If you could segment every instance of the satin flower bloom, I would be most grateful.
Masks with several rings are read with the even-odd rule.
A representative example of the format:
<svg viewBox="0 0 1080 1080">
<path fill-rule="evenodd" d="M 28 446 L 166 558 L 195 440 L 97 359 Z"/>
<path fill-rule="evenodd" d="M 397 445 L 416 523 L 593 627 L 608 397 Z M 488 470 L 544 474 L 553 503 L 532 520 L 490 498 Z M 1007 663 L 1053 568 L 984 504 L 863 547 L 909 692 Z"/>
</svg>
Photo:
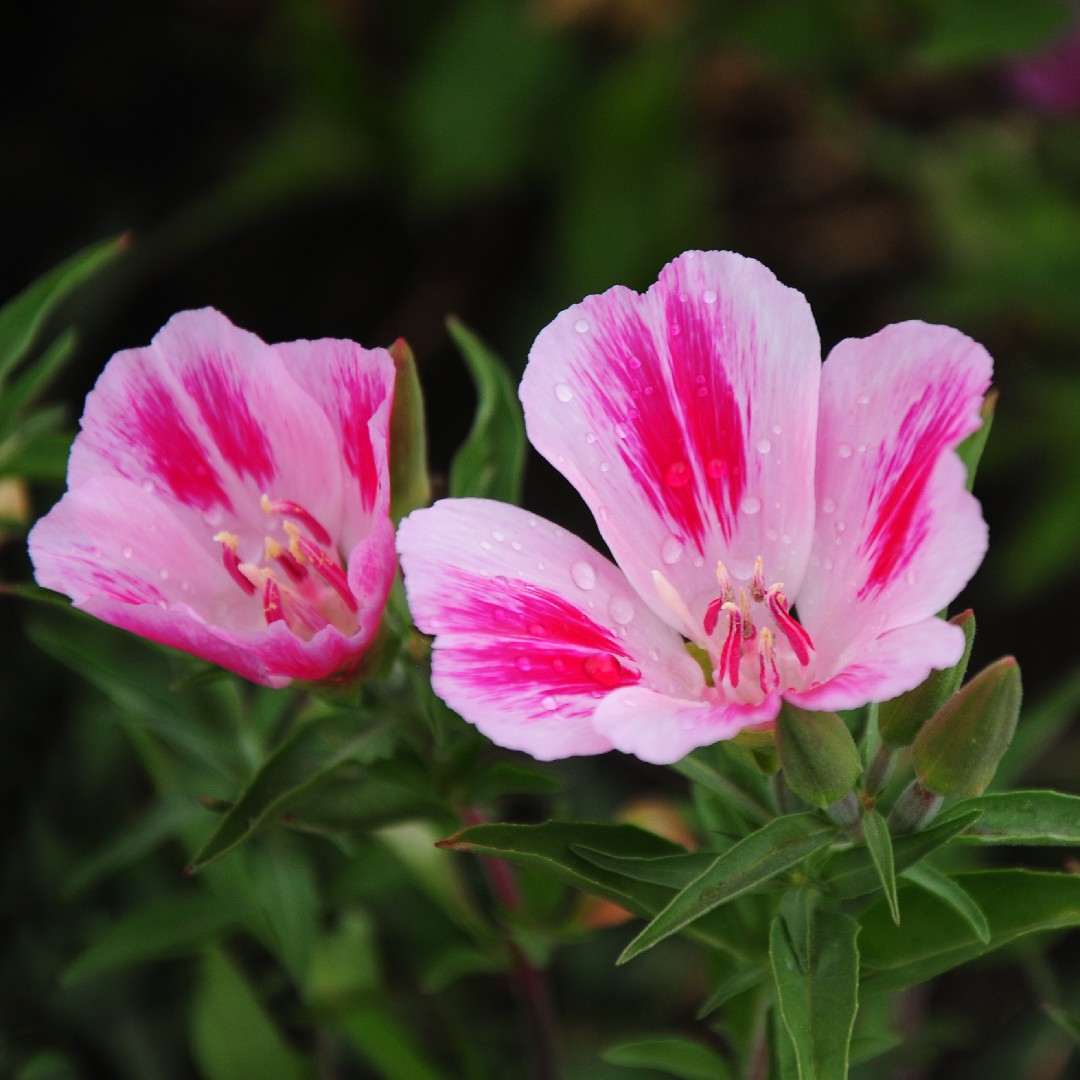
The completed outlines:
<svg viewBox="0 0 1080 1080">
<path fill-rule="evenodd" d="M 204 658 L 259 683 L 279 688 L 293 680 L 339 680 L 352 675 L 376 632 L 395 570 L 394 534 L 389 515 L 388 434 L 394 387 L 394 363 L 385 349 L 366 350 L 350 341 L 326 340 L 267 345 L 213 309 L 177 313 L 147 347 L 118 353 L 109 361 L 88 399 L 69 462 L 67 494 L 30 532 L 30 550 L 39 584 L 71 596 L 75 606 L 111 624 Z"/>
<path fill-rule="evenodd" d="M 891 698 L 960 659 L 963 633 L 937 617 L 974 573 L 986 549 L 986 528 L 954 448 L 980 424 L 979 409 L 992 369 L 986 350 L 955 330 L 914 321 L 890 326 L 870 338 L 840 342 L 822 365 L 817 330 L 805 299 L 756 261 L 725 252 L 688 252 L 671 263 L 644 296 L 619 286 L 567 309 L 538 335 L 520 389 L 530 441 L 573 484 L 591 509 L 615 564 L 564 529 L 513 506 L 475 499 L 447 500 L 413 513 L 399 528 L 398 544 L 416 626 L 434 636 L 433 685 L 447 703 L 499 744 L 545 759 L 618 749 L 659 764 L 776 718 L 783 698 L 813 711 L 842 709 Z"/>
</svg>

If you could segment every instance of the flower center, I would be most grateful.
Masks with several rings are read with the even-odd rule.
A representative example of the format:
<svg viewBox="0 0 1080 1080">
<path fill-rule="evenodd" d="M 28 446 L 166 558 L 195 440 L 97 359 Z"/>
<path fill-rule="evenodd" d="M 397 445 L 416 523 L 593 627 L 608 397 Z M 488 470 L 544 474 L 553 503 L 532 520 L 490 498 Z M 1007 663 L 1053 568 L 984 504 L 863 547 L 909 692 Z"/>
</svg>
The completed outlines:
<svg viewBox="0 0 1080 1080">
<path fill-rule="evenodd" d="M 758 556 L 750 582 L 736 586 L 723 563 L 717 563 L 716 576 L 721 591 L 707 606 L 701 622 L 697 623 L 683 600 L 660 573 L 653 571 L 653 579 L 663 601 L 680 616 L 694 642 L 702 645 L 712 666 L 714 685 L 741 700 L 750 700 L 775 691 L 803 686 L 814 648 L 811 637 L 792 614 L 781 582 L 766 585 L 762 558 Z"/>
<path fill-rule="evenodd" d="M 213 537 L 221 546 L 223 567 L 236 584 L 247 596 L 260 596 L 266 625 L 282 620 L 300 639 L 307 640 L 326 625 L 333 624 L 345 634 L 356 632 L 358 605 L 328 530 L 302 505 L 288 500 L 272 500 L 264 493 L 259 505 L 270 520 L 270 527 L 262 539 L 260 555 L 254 560 L 243 560 L 240 555 L 240 539 L 234 534 L 223 530 Z"/>
</svg>

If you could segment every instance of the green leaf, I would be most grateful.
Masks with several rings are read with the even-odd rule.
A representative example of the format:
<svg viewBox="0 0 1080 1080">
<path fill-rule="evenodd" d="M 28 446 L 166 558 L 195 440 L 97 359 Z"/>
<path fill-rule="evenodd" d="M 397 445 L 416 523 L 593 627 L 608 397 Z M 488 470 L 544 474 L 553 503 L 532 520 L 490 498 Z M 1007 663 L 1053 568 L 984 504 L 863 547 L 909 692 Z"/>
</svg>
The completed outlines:
<svg viewBox="0 0 1080 1080">
<path fill-rule="evenodd" d="M 617 856 L 595 851 L 585 845 L 573 844 L 572 850 L 597 866 L 631 878 L 637 881 L 652 882 L 679 891 L 703 873 L 716 861 L 715 853 L 704 851 L 646 858 Z"/>
<path fill-rule="evenodd" d="M 450 494 L 455 497 L 485 497 L 515 504 L 520 502 L 526 450 L 524 425 L 520 405 L 508 370 L 501 360 L 477 337 L 457 319 L 450 318 L 447 322 L 448 329 L 470 372 L 478 395 L 477 409 L 469 435 L 452 460 L 449 481 Z"/>
<path fill-rule="evenodd" d="M 849 730 L 841 718 L 834 713 L 812 712 L 798 708 L 785 701 L 776 722 L 776 746 L 786 783 L 795 793 L 812 805 L 824 808 L 851 792 L 862 769 L 861 757 Z"/>
<path fill-rule="evenodd" d="M 896 876 L 892 840 L 887 823 L 880 813 L 872 809 L 862 818 L 862 823 L 866 845 L 878 874 L 894 923 L 900 924 L 900 913 L 898 904 Z"/>
<path fill-rule="evenodd" d="M 684 929 L 707 912 L 761 885 L 796 865 L 808 856 L 825 848 L 841 835 L 838 829 L 813 814 L 797 814 L 776 819 L 744 839 L 723 854 L 697 879 L 681 890 L 627 947 L 617 962 L 624 963 L 673 934 Z"/>
<path fill-rule="evenodd" d="M 257 1077 L 272 1077 L 276 1080 L 303 1080 L 313 1075 L 313 1071 L 302 1057 L 288 1046 L 240 971 L 219 949 L 211 948 L 204 953 L 201 981 L 196 991 L 192 1021 L 192 1049 L 201 1076 L 208 1080 L 252 1080 Z"/>
<path fill-rule="evenodd" d="M 1076 1043 L 1080 1046 L 1080 1015 L 1073 1013 L 1069 1013 L 1062 1009 L 1049 1004 L 1044 1004 L 1043 1008 L 1049 1018 L 1066 1034 Z"/>
<path fill-rule="evenodd" d="M 926 862 L 905 869 L 903 876 L 940 899 L 961 916 L 975 932 L 981 943 L 988 944 L 990 939 L 990 931 L 984 914 L 968 893 L 953 880 L 941 871 Z"/>
<path fill-rule="evenodd" d="M 10 385 L 0 390 L 0 441 L 9 436 L 15 421 L 23 410 L 37 399 L 51 383 L 71 357 L 74 350 L 75 335 L 68 331 L 51 344 L 47 351 Z"/>
<path fill-rule="evenodd" d="M 0 309 L 0 384 L 4 381 L 10 371 L 28 354 L 44 322 L 62 300 L 74 289 L 127 247 L 126 235 L 88 246 L 40 278 Z"/>
<path fill-rule="evenodd" d="M 1080 796 L 1038 790 L 992 793 L 958 802 L 941 815 L 941 822 L 952 820 L 973 810 L 979 810 L 980 816 L 960 838 L 963 842 L 984 845 L 1015 845 L 1034 846 L 1053 845 L 1080 846 Z"/>
<path fill-rule="evenodd" d="M 838 899 L 855 898 L 876 890 L 880 883 L 880 876 L 867 848 L 862 845 L 833 853 L 820 875 L 824 890 Z M 894 872 L 902 872 L 957 836 L 979 819 L 979 810 L 970 810 L 953 818 L 936 822 L 924 830 L 897 838 L 892 843 Z"/>
<path fill-rule="evenodd" d="M 68 432 L 44 431 L 22 442 L 22 432 L 10 447 L 5 447 L 0 462 L 0 477 L 16 476 L 26 480 L 49 483 L 61 483 L 65 477 L 73 436 Z M 47 414 L 38 413 L 32 419 L 51 419 Z"/>
<path fill-rule="evenodd" d="M 371 999 L 379 991 L 380 974 L 372 924 L 365 913 L 353 910 L 343 913 L 338 924 L 320 936 L 315 943 L 312 961 L 304 989 L 305 1002 L 321 1015 L 335 1021 L 357 1002 Z"/>
<path fill-rule="evenodd" d="M 716 751 L 714 747 L 708 747 L 693 752 L 671 766 L 675 770 L 695 783 L 704 786 L 728 802 L 734 803 L 747 819 L 758 825 L 766 823 L 773 815 L 765 802 L 765 790 L 760 773 L 754 773 L 747 767 L 720 767 L 716 762 Z M 732 779 L 732 772 L 741 777 L 749 787 L 756 785 L 755 792 L 749 792 Z M 731 766 L 730 757 L 723 764 Z"/>
<path fill-rule="evenodd" d="M 563 781 L 553 773 L 507 761 L 498 761 L 486 769 L 469 791 L 475 801 L 482 802 L 510 795 L 550 794 L 563 788 Z"/>
<path fill-rule="evenodd" d="M 779 912 L 785 923 L 790 941 L 801 969 L 805 972 L 810 970 L 813 948 L 813 937 L 814 915 L 818 894 L 815 890 L 799 886 L 786 890 L 781 899 Z"/>
<path fill-rule="evenodd" d="M 192 953 L 223 931 L 235 925 L 247 911 L 238 903 L 229 903 L 200 891 L 197 895 L 183 895 L 151 904 L 113 923 L 101 938 L 80 955 L 63 974 L 64 985 L 71 985 L 94 975 L 159 959 Z"/>
<path fill-rule="evenodd" d="M 212 836 L 191 860 L 185 872 L 191 875 L 251 838 L 262 826 L 282 813 L 297 800 L 326 780 L 340 764 L 351 759 L 370 760 L 370 755 L 383 753 L 386 741 L 385 725 L 373 726 L 353 712 L 333 714 L 305 723 L 271 754 L 227 813 Z"/>
<path fill-rule="evenodd" d="M 404 1027 L 384 1004 L 365 1002 L 353 1007 L 340 1024 L 340 1028 L 362 1057 L 382 1080 L 451 1080 L 437 1068 L 417 1049 L 419 1040 L 415 1034 Z"/>
<path fill-rule="evenodd" d="M 672 890 L 653 883 L 640 881 L 603 868 L 578 853 L 577 848 L 628 858 L 647 858 L 686 853 L 679 845 L 632 825 L 571 822 L 550 822 L 540 825 L 515 825 L 489 824 L 470 827 L 439 843 L 439 848 L 500 857 L 606 899 L 636 914 L 649 915 L 659 911 L 671 898 Z M 693 934 L 697 940 L 742 956 L 741 932 L 724 918 L 703 922 Z"/>
<path fill-rule="evenodd" d="M 847 916 L 830 911 L 817 911 L 814 921 L 812 962 L 808 971 L 803 971 L 782 917 L 774 918 L 770 933 L 770 957 L 779 1010 L 795 1056 L 799 1080 L 847 1080 L 850 1046 L 858 1002 L 858 924 Z"/>
<path fill-rule="evenodd" d="M 715 1051 L 701 1043 L 674 1036 L 660 1036 L 621 1044 L 603 1051 L 602 1058 L 606 1063 L 630 1068 L 651 1069 L 682 1080 L 725 1080 L 732 1075 L 728 1063 Z"/>
<path fill-rule="evenodd" d="M 1080 925 L 1080 876 L 1014 869 L 969 872 L 955 875 L 953 881 L 968 893 L 975 905 L 985 913 L 990 932 L 989 943 L 983 943 L 968 921 L 942 900 L 924 890 L 908 886 L 901 889 L 905 918 L 900 927 L 894 926 L 883 902 L 873 905 L 859 918 L 862 925 L 863 984 L 867 993 L 890 992 L 915 985 L 1031 933 Z"/>
<path fill-rule="evenodd" d="M 733 998 L 759 984 L 765 979 L 766 971 L 761 965 L 744 964 L 713 987 L 712 991 L 697 1013 L 699 1019 L 703 1018 Z"/>
<path fill-rule="evenodd" d="M 980 408 L 981 427 L 965 439 L 957 448 L 956 452 L 963 462 L 967 471 L 967 491 L 973 490 L 976 472 L 991 430 L 998 397 L 997 390 L 991 390 L 986 396 Z"/>
</svg>

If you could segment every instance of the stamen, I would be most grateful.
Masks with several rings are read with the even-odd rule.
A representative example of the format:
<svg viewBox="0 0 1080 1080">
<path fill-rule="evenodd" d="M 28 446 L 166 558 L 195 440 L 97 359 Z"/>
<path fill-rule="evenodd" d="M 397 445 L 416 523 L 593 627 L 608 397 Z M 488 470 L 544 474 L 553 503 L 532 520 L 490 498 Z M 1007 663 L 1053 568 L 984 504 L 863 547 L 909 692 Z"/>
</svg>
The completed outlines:
<svg viewBox="0 0 1080 1080">
<path fill-rule="evenodd" d="M 285 615 L 279 587 L 277 582 L 272 575 L 267 574 L 263 590 L 263 603 L 265 620 L 268 626 L 277 621 L 285 621 Z"/>
<path fill-rule="evenodd" d="M 731 580 L 725 566 L 722 561 L 718 561 L 716 567 L 716 578 L 721 590 L 721 594 L 720 598 L 722 603 L 732 600 L 735 594 Z"/>
<path fill-rule="evenodd" d="M 240 571 L 240 561 L 237 553 L 238 539 L 234 534 L 222 530 L 212 538 L 222 544 L 222 559 L 224 567 L 231 577 L 247 595 L 254 595 L 256 586 Z"/>
<path fill-rule="evenodd" d="M 305 579 L 308 575 L 307 570 L 292 553 L 284 548 L 272 538 L 268 537 L 264 541 L 264 547 L 267 558 L 275 560 L 280 564 L 292 581 L 299 582 Z"/>
<path fill-rule="evenodd" d="M 718 622 L 721 611 L 725 602 L 726 602 L 722 596 L 710 602 L 706 610 L 703 620 L 703 627 L 707 636 L 711 636 L 715 630 Z"/>
<path fill-rule="evenodd" d="M 295 553 L 311 566 L 341 598 L 349 610 L 354 613 L 358 611 L 358 603 L 350 588 L 344 571 L 332 560 L 328 554 L 305 537 L 301 535 L 295 537 Z"/>
<path fill-rule="evenodd" d="M 775 658 L 775 649 L 772 631 L 767 627 L 763 627 L 760 633 L 759 644 L 759 682 L 763 693 L 767 694 L 778 686 L 780 682 L 780 677 Z M 771 687 L 769 684 L 771 675 Z"/>
<path fill-rule="evenodd" d="M 770 587 L 766 597 L 769 609 L 773 616 L 779 629 L 783 632 L 803 668 L 809 664 L 810 654 L 814 647 L 811 639 L 806 631 L 788 612 L 788 601 L 780 590 L 781 584 Z"/>
<path fill-rule="evenodd" d="M 739 593 L 739 607 L 742 618 L 742 633 L 744 639 L 752 639 L 756 634 L 756 628 L 752 620 L 750 604 L 745 588 L 740 588 Z"/>
<path fill-rule="evenodd" d="M 263 511 L 268 514 L 274 514 L 294 519 L 302 523 L 308 530 L 317 542 L 325 546 L 331 545 L 332 539 L 329 533 L 316 518 L 303 507 L 296 503 L 289 500 L 277 500 L 271 501 L 268 495 L 264 493 L 261 498 L 260 505 Z"/>
<path fill-rule="evenodd" d="M 742 616 L 738 608 L 734 603 L 728 602 L 723 605 L 723 610 L 729 615 L 729 625 L 728 632 L 723 645 L 719 662 L 718 673 L 721 679 L 726 675 L 732 687 L 737 688 L 739 681 L 742 641 Z"/>
</svg>

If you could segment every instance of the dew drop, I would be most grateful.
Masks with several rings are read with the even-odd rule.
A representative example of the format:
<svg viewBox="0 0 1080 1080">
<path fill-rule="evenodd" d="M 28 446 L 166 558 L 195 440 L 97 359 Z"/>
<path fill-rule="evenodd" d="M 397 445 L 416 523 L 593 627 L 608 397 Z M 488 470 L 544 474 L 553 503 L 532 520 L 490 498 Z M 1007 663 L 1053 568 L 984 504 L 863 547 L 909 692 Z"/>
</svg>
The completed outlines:
<svg viewBox="0 0 1080 1080">
<path fill-rule="evenodd" d="M 493 530 L 491 534 L 493 539 L 497 542 L 503 542 L 505 539 L 505 535 L 501 531 L 497 530 Z"/>
<path fill-rule="evenodd" d="M 604 473 L 607 473 L 611 467 L 609 461 L 602 461 L 599 465 L 599 470 Z"/>
<path fill-rule="evenodd" d="M 709 289 L 704 291 L 702 294 L 702 300 L 707 304 L 714 304 L 717 299 L 717 293 L 713 290 Z"/>
<path fill-rule="evenodd" d="M 595 683 L 609 689 L 616 687 L 621 683 L 622 669 L 617 659 L 609 653 L 595 653 L 585 658 L 582 663 L 582 669 L 585 675 Z"/>
<path fill-rule="evenodd" d="M 852 455 L 852 450 L 851 446 L 845 443 L 841 443 L 838 448 L 838 453 L 841 458 L 850 458 Z"/>
<path fill-rule="evenodd" d="M 679 336 L 681 333 L 681 329 L 680 325 L 676 323 L 670 327 L 670 332 L 671 336 Z"/>
<path fill-rule="evenodd" d="M 834 513 L 837 507 L 836 500 L 830 497 L 826 497 L 822 502 L 821 507 L 823 513 L 828 514 Z"/>
<path fill-rule="evenodd" d="M 770 542 L 774 542 L 778 540 L 779 536 L 778 532 L 773 529 L 768 529 L 766 532 L 766 539 L 770 541 Z"/>
<path fill-rule="evenodd" d="M 655 662 L 659 662 L 661 658 L 660 651 L 654 647 L 653 647 L 648 650 L 648 656 L 651 661 Z"/>
<path fill-rule="evenodd" d="M 843 521 L 839 521 L 835 523 L 835 528 L 837 532 L 842 532 L 846 530 L 846 525 Z"/>
<path fill-rule="evenodd" d="M 539 523 L 539 519 L 532 517 L 528 517 L 528 524 L 531 528 L 535 528 Z"/>
<path fill-rule="evenodd" d="M 762 438 L 758 440 L 756 445 L 758 452 L 764 455 L 770 453 L 772 446 L 771 441 L 767 438 Z"/>
<path fill-rule="evenodd" d="M 538 622 L 535 621 L 528 623 L 526 628 L 529 635 L 535 637 L 544 637 L 545 633 L 543 625 Z"/>
<path fill-rule="evenodd" d="M 905 580 L 908 585 L 914 585 L 916 580 L 916 576 L 914 571 L 912 569 L 908 569 L 905 574 Z"/>
<path fill-rule="evenodd" d="M 523 672 L 527 672 L 531 670 L 532 666 L 531 660 L 527 657 L 522 655 L 517 657 L 515 661 L 515 664 L 518 669 Z"/>
<path fill-rule="evenodd" d="M 490 541 L 486 540 L 482 540 L 479 546 L 486 551 L 490 551 L 494 548 Z"/>
<path fill-rule="evenodd" d="M 541 703 L 544 708 L 549 711 L 557 710 L 558 704 L 556 700 L 553 696 L 548 695 L 542 699 Z"/>
<path fill-rule="evenodd" d="M 123 547 L 121 553 L 122 557 L 126 559 L 130 559 L 133 555 L 133 549 L 131 545 L 127 545 Z"/>
<path fill-rule="evenodd" d="M 573 399 L 573 392 L 567 383 L 557 383 L 554 388 L 555 397 L 561 402 L 566 403 Z"/>
<path fill-rule="evenodd" d="M 742 500 L 740 509 L 748 515 L 752 515 L 756 514 L 761 510 L 762 504 L 761 500 L 757 496 L 751 495 L 747 495 Z"/>
<path fill-rule="evenodd" d="M 158 576 L 160 580 L 165 581 L 169 580 L 170 574 L 168 569 L 162 568 L 159 572 Z"/>
<path fill-rule="evenodd" d="M 782 434 L 782 427 L 778 424 L 774 424 L 772 429 L 773 435 L 778 435 Z"/>
<path fill-rule="evenodd" d="M 869 403 L 870 399 L 868 395 L 864 393 L 859 393 L 855 398 L 855 403 L 861 405 L 865 405 Z"/>
<path fill-rule="evenodd" d="M 586 442 L 589 444 L 593 444 L 597 441 L 597 437 L 595 433 L 590 431 L 586 435 Z"/>
<path fill-rule="evenodd" d="M 707 397 L 709 392 L 707 387 L 701 385 L 696 392 L 697 396 L 702 398 Z"/>
<path fill-rule="evenodd" d="M 604 504 L 597 507 L 596 513 L 597 519 L 601 522 L 606 522 L 610 516 L 610 511 Z"/>
<path fill-rule="evenodd" d="M 511 540 L 511 546 L 514 551 L 522 551 L 522 544 L 516 540 Z"/>
<path fill-rule="evenodd" d="M 718 479 L 726 475 L 727 471 L 726 465 L 723 459 L 719 458 L 711 458 L 707 464 L 706 470 L 709 477 L 713 479 Z"/>
<path fill-rule="evenodd" d="M 827 571 L 832 571 L 834 564 L 833 560 L 829 558 L 825 558 L 823 564 L 823 568 Z"/>
<path fill-rule="evenodd" d="M 680 292 L 678 299 L 679 299 L 680 303 L 685 303 L 689 302 L 689 295 L 685 292 Z"/>
<path fill-rule="evenodd" d="M 188 592 L 190 589 L 190 583 L 186 580 L 182 580 L 179 585 L 181 592 Z"/>
<path fill-rule="evenodd" d="M 543 572 L 545 569 L 545 564 L 539 560 L 536 564 L 537 570 Z"/>
<path fill-rule="evenodd" d="M 584 319 L 579 319 L 575 322 L 574 327 L 575 331 L 581 334 L 588 332 L 589 328 L 589 323 Z"/>
<path fill-rule="evenodd" d="M 684 543 L 682 539 L 674 535 L 668 535 L 661 544 L 660 552 L 660 556 L 663 563 L 667 565 L 672 565 L 678 562 L 683 552 L 684 547 Z"/>
<path fill-rule="evenodd" d="M 696 555 L 693 559 L 692 564 L 694 567 L 700 569 L 704 564 L 704 558 L 700 555 Z"/>
<path fill-rule="evenodd" d="M 781 534 L 781 543 L 787 546 L 791 545 L 792 541 L 792 537 L 788 534 Z"/>
<path fill-rule="evenodd" d="M 631 355 L 628 359 L 628 365 L 630 368 L 635 370 L 640 368 L 642 364 L 641 360 L 636 356 Z"/>
<path fill-rule="evenodd" d="M 614 432 L 617 438 L 624 441 L 628 436 L 629 432 L 625 425 L 618 421 L 614 426 Z"/>
<path fill-rule="evenodd" d="M 573 562 L 570 568 L 571 577 L 576 585 L 581 589 L 586 591 L 592 589 L 596 583 L 596 573 L 592 566 L 582 560 Z"/>
<path fill-rule="evenodd" d="M 687 463 L 682 460 L 676 460 L 669 465 L 665 472 L 665 481 L 669 487 L 677 488 L 682 487 L 689 483 L 691 476 L 691 471 Z"/>
<path fill-rule="evenodd" d="M 566 661 L 561 657 L 555 657 L 552 661 L 552 668 L 557 672 L 564 672 L 566 668 Z"/>
<path fill-rule="evenodd" d="M 153 493 L 155 489 L 155 486 L 153 482 L 149 480 L 144 480 L 141 485 L 142 490 L 147 493 Z"/>
<path fill-rule="evenodd" d="M 617 623 L 621 625 L 625 625 L 632 621 L 635 615 L 635 610 L 633 605 L 629 600 L 624 597 L 616 596 L 609 601 L 608 611 L 612 619 Z"/>
</svg>

